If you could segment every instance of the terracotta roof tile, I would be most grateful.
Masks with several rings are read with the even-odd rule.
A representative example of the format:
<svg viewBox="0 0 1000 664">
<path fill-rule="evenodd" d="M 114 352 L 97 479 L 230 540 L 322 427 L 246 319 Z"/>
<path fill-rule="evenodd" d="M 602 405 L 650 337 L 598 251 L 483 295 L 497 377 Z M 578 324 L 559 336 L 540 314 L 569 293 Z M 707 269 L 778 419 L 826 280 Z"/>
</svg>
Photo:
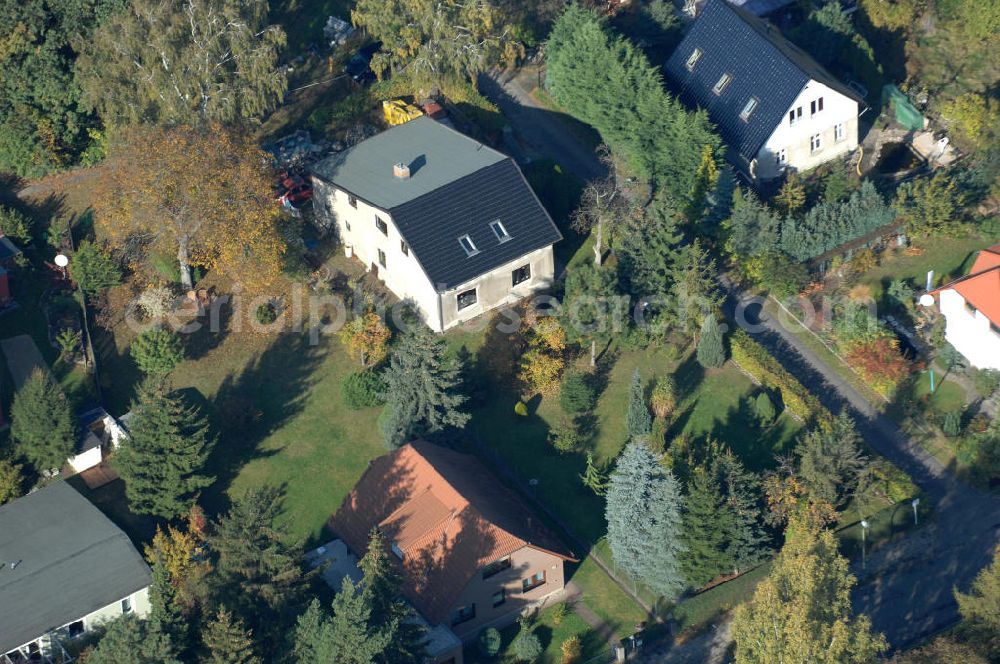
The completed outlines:
<svg viewBox="0 0 1000 664">
<path fill-rule="evenodd" d="M 544 550 L 567 560 L 573 560 L 573 554 L 546 528 L 517 495 L 505 487 L 474 457 L 418 440 L 374 460 L 331 520 L 331 527 L 355 553 L 362 554 L 366 548 L 370 530 L 376 526 L 405 554 L 401 565 L 405 571 L 404 594 L 432 624 L 446 621 L 457 598 L 482 567 L 527 546 Z"/>
<path fill-rule="evenodd" d="M 959 293 L 969 304 L 979 310 L 994 324 L 1000 326 L 1000 243 L 981 250 L 968 275 L 955 280 L 930 292 L 932 295 L 948 289 L 952 289 Z"/>
</svg>

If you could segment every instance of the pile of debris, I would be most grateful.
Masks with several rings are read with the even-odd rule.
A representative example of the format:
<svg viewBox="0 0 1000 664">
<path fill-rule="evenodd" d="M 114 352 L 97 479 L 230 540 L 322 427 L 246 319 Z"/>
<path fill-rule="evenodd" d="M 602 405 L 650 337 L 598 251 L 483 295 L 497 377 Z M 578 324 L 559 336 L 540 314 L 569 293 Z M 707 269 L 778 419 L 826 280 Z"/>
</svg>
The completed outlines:
<svg viewBox="0 0 1000 664">
<path fill-rule="evenodd" d="M 349 22 L 334 16 L 329 16 L 323 30 L 324 36 L 327 40 L 331 49 L 335 49 L 339 46 L 343 45 L 356 30 Z"/>
</svg>

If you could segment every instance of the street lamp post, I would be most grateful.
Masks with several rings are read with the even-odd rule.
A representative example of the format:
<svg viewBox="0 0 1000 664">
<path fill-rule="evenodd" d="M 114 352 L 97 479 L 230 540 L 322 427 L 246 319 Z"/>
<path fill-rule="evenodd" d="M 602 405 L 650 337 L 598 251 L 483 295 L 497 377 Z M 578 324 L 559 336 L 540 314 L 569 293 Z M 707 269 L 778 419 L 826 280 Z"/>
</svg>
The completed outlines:
<svg viewBox="0 0 1000 664">
<path fill-rule="evenodd" d="M 913 507 L 914 525 L 917 526 L 918 524 L 918 507 L 920 503 L 920 498 L 915 498 L 911 501 L 912 509 Z"/>
<path fill-rule="evenodd" d="M 60 269 L 62 276 L 63 280 L 67 280 L 67 275 L 66 268 L 69 263 L 69 258 L 64 254 L 60 253 L 55 256 L 54 262 Z"/>
<path fill-rule="evenodd" d="M 862 548 L 863 564 L 863 568 L 866 569 L 866 532 L 869 526 L 868 521 L 863 519 L 860 523 L 862 530 Z"/>
</svg>

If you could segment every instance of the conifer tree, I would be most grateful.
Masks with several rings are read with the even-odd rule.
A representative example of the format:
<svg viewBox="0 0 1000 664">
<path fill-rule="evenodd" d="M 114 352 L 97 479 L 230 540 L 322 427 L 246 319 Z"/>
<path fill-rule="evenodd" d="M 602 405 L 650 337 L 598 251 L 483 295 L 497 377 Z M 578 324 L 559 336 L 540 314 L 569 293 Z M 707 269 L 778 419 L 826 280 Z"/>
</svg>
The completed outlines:
<svg viewBox="0 0 1000 664">
<path fill-rule="evenodd" d="M 700 588 L 720 574 L 731 570 L 734 566 L 727 547 L 727 539 L 731 533 L 732 521 L 731 513 L 726 508 L 718 483 L 713 475 L 703 466 L 694 469 L 689 480 L 685 499 L 684 522 L 682 541 L 686 550 L 682 560 L 682 570 L 685 578 L 695 589 Z"/>
<path fill-rule="evenodd" d="M 590 365 L 596 366 L 597 345 L 608 339 L 617 328 L 618 321 L 614 320 L 616 289 L 616 277 L 614 271 L 606 267 L 596 267 L 588 262 L 569 271 L 566 279 L 563 311 L 564 315 L 563 327 L 569 340 L 573 342 L 590 344 Z"/>
<path fill-rule="evenodd" d="M 390 647 L 395 636 L 394 630 L 382 626 L 374 627 L 371 618 L 372 608 L 368 600 L 349 578 L 345 577 L 340 590 L 335 596 L 332 603 L 332 617 L 321 608 L 318 600 L 314 599 L 304 614 L 299 618 L 295 634 L 294 653 L 297 661 L 321 664 L 377 664 Z"/>
<path fill-rule="evenodd" d="M 622 270 L 632 294 L 638 297 L 664 301 L 668 298 L 674 277 L 673 273 L 679 254 L 679 248 L 683 235 L 679 228 L 678 215 L 672 203 L 661 194 L 655 198 L 651 206 L 640 215 L 633 215 L 630 226 L 623 231 L 617 252 Z"/>
<path fill-rule="evenodd" d="M 205 627 L 202 636 L 205 645 L 209 652 L 209 657 L 208 661 L 212 664 L 260 664 L 262 660 L 254 654 L 254 646 L 250 631 L 246 629 L 242 622 L 239 618 L 233 616 L 223 605 L 218 611 L 215 617 Z"/>
<path fill-rule="evenodd" d="M 631 440 L 648 439 L 652 429 L 652 417 L 644 397 L 640 373 L 637 368 L 633 374 L 630 387 L 629 401 L 627 405 L 626 418 L 627 431 Z"/>
<path fill-rule="evenodd" d="M 206 419 L 196 408 L 185 406 L 180 397 L 168 393 L 166 384 L 152 380 L 142 384 L 132 408 L 134 418 L 130 428 L 130 439 L 120 447 L 113 458 L 113 465 L 125 482 L 126 493 L 132 511 L 139 514 L 151 514 L 170 519 L 187 513 L 200 490 L 212 484 L 215 479 L 202 473 L 211 448 Z"/>
<path fill-rule="evenodd" d="M 155 622 L 142 620 L 132 614 L 126 614 L 106 624 L 106 631 L 95 648 L 87 658 L 88 664 L 120 664 L 125 661 L 134 664 L 181 664 L 169 637 L 160 631 Z"/>
<path fill-rule="evenodd" d="M 670 471 L 666 470 L 644 442 L 632 442 L 625 447 L 610 478 L 607 494 L 606 517 L 608 524 L 608 539 L 615 565 L 636 580 L 641 580 L 657 593 L 668 598 L 674 598 L 685 586 L 679 562 L 683 547 L 680 541 L 682 498 L 678 483 Z"/>
<path fill-rule="evenodd" d="M 586 456 L 586 468 L 584 473 L 580 477 L 584 486 L 592 491 L 596 496 L 604 496 L 607 490 L 607 478 L 605 472 L 596 465 L 594 461 L 592 452 L 587 451 Z"/>
<path fill-rule="evenodd" d="M 725 362 L 726 357 L 723 343 L 722 332 L 713 314 L 709 314 L 705 317 L 697 347 L 697 359 L 700 365 L 705 368 L 721 368 Z"/>
<path fill-rule="evenodd" d="M 725 500 L 725 504 L 731 515 L 730 529 L 727 535 L 727 553 L 737 572 L 743 571 L 764 560 L 771 553 L 768 544 L 769 538 L 762 525 L 763 514 L 759 479 L 745 468 L 741 461 L 727 448 L 715 455 L 713 463 Z"/>
<path fill-rule="evenodd" d="M 672 273 L 673 281 L 670 294 L 673 316 L 683 329 L 687 330 L 689 325 L 701 322 L 706 314 L 716 311 L 724 300 L 719 292 L 716 280 L 718 271 L 714 260 L 698 238 L 690 244 L 686 245 L 679 250 Z"/>
<path fill-rule="evenodd" d="M 187 650 L 189 635 L 188 625 L 178 606 L 176 588 L 171 582 L 169 574 L 158 553 L 154 553 L 155 557 L 152 567 L 152 584 L 149 591 L 150 612 L 148 620 L 157 627 L 158 631 L 168 636 L 176 649 L 178 656 L 183 656 Z"/>
<path fill-rule="evenodd" d="M 386 387 L 386 405 L 379 423 L 386 443 L 392 449 L 412 439 L 450 427 L 464 428 L 470 416 L 461 409 L 467 398 L 459 392 L 461 380 L 460 367 L 455 359 L 446 359 L 446 342 L 422 326 L 415 326 L 412 330 L 403 335 L 390 357 L 389 365 L 382 374 Z"/>
<path fill-rule="evenodd" d="M 813 498 L 827 502 L 838 509 L 849 501 L 858 485 L 859 478 L 870 461 L 861 448 L 861 438 L 847 413 L 840 413 L 829 427 L 818 427 L 805 434 L 798 442 L 795 450 L 799 460 L 798 474 Z"/>
<path fill-rule="evenodd" d="M 411 620 L 412 609 L 400 596 L 401 577 L 389 557 L 389 545 L 384 535 L 374 528 L 370 534 L 368 547 L 364 556 L 359 560 L 358 567 L 362 571 L 364 583 L 362 593 L 371 608 L 370 620 L 374 628 L 392 632 L 395 636 L 380 659 L 388 664 L 421 664 L 424 660 L 425 630 L 417 623 Z"/>
<path fill-rule="evenodd" d="M 11 410 L 11 435 L 17 444 L 18 449 L 39 472 L 60 469 L 74 450 L 77 437 L 77 428 L 69 401 L 48 372 L 36 368 L 15 395 Z"/>
</svg>

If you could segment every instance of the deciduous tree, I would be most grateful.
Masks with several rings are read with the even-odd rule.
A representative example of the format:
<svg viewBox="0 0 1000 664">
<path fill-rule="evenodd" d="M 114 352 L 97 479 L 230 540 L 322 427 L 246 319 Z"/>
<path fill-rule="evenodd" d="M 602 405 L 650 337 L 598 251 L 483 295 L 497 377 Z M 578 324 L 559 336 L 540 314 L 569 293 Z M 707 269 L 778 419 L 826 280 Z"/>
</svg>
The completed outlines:
<svg viewBox="0 0 1000 664">
<path fill-rule="evenodd" d="M 369 310 L 362 315 L 348 322 L 340 332 L 341 340 L 351 354 L 359 358 L 363 367 L 369 367 L 379 364 L 388 355 L 388 344 L 392 333 L 375 311 Z"/>
<path fill-rule="evenodd" d="M 973 641 L 982 645 L 982 651 L 986 653 L 1000 653 L 1000 546 L 995 551 L 993 562 L 978 574 L 969 593 L 965 594 L 955 590 L 954 594 L 964 621 L 963 628 L 968 631 Z"/>
<path fill-rule="evenodd" d="M 77 440 L 77 427 L 70 403 L 63 392 L 47 371 L 36 368 L 15 395 L 11 410 L 11 434 L 20 451 L 39 472 L 60 469 L 74 450 Z"/>
</svg>

